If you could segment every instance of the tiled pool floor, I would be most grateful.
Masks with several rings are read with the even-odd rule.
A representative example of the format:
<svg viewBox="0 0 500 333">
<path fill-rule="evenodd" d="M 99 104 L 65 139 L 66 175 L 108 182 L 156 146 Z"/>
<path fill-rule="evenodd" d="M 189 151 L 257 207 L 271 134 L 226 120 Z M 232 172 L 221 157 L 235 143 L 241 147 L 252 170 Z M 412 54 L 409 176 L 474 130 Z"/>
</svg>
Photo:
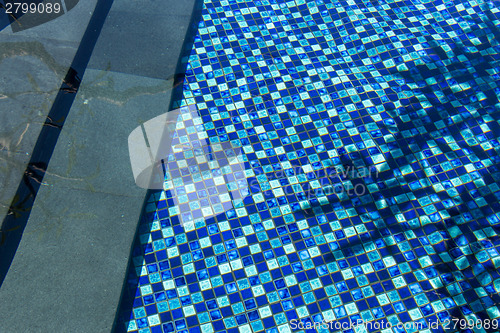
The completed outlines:
<svg viewBox="0 0 500 333">
<path fill-rule="evenodd" d="M 247 1 L 204 1 L 202 18 L 189 59 L 180 106 L 184 112 L 174 142 L 182 143 L 203 132 L 212 144 L 228 142 L 243 152 L 237 163 L 202 172 L 187 161 L 196 159 L 196 150 L 182 149 L 169 157 L 169 170 L 175 177 L 166 181 L 166 190 L 152 195 L 140 226 L 140 244 L 136 247 L 124 300 L 133 306 L 121 309 L 118 330 L 133 332 L 254 332 L 329 331 L 318 323 L 332 322 L 330 331 L 436 332 L 443 331 L 471 332 L 464 319 L 480 322 L 473 332 L 498 331 L 500 295 L 499 254 L 500 199 L 499 174 L 500 16 L 497 1 Z M 347 329 L 348 323 L 360 320 L 373 324 Z M 196 105 L 198 122 L 190 115 L 190 107 Z M 208 206 L 214 216 L 204 218 Z M 335 170 L 335 178 L 323 171 Z"/>
</svg>

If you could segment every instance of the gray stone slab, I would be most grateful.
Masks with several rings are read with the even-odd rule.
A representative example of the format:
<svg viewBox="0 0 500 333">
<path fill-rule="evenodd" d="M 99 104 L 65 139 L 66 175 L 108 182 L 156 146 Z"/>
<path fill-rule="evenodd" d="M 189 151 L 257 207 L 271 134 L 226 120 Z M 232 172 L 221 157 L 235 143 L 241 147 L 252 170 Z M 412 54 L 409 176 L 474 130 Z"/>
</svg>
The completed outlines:
<svg viewBox="0 0 500 333">
<path fill-rule="evenodd" d="M 0 172 L 0 220 L 3 221 L 25 170 L 41 128 L 54 101 L 59 88 L 75 54 L 97 0 L 90 0 L 77 6 L 70 12 L 42 25 L 15 33 L 8 27 L 0 32 Z"/>
<path fill-rule="evenodd" d="M 144 196 L 144 192 L 135 185 L 128 150 L 128 135 L 144 122 L 168 111 L 173 80 L 154 79 L 114 72 L 88 69 L 58 142 L 57 148 L 51 161 L 45 182 L 51 186 L 97 191 L 121 195 L 127 193 Z"/>
<path fill-rule="evenodd" d="M 135 2 L 123 0 L 119 0 L 114 3 L 112 11 L 108 16 L 105 29 L 101 34 L 102 39 L 109 42 L 98 45 L 99 51 L 107 57 L 96 57 L 91 60 L 88 68 L 107 68 L 111 70 L 138 75 L 164 79 L 169 78 L 175 74 L 177 62 L 186 33 L 194 5 L 194 0 L 184 1 L 171 0 L 161 1 L 139 1 Z"/>
<path fill-rule="evenodd" d="M 128 261 L 128 246 L 123 240 L 131 241 L 134 231 L 131 221 L 137 222 L 142 200 L 140 196 L 119 195 L 97 192 L 90 193 L 78 189 L 50 187 L 42 187 L 15 259 L 0 291 L 0 326 L 2 332 L 107 332 L 111 329 L 122 286 L 123 273 Z M 132 210 L 134 215 L 126 215 Z"/>
<path fill-rule="evenodd" d="M 79 2 L 71 11 L 44 24 L 14 33 L 9 27 L 0 32 L 0 111 L 0 189 L 0 220 L 4 218 L 12 201 L 43 123 L 51 107 L 61 83 L 71 63 L 95 6 L 96 0 Z M 170 0 L 163 2 L 140 1 L 136 2 L 117 0 L 113 5 L 95 50 L 89 68 L 110 70 L 152 77 L 171 79 L 175 73 L 177 61 L 186 32 L 194 2 L 190 1 L 177 2 Z M 97 98 L 105 99 L 114 93 L 115 103 L 122 103 L 130 92 L 126 90 L 119 93 L 114 90 L 113 83 L 100 81 L 96 86 L 88 87 Z M 157 87 L 151 87 L 151 91 L 164 90 L 165 82 Z M 155 102 L 145 99 L 139 103 L 150 104 Z M 142 92 L 134 91 L 131 96 Z"/>
<path fill-rule="evenodd" d="M 169 86 L 172 82 L 106 71 L 88 70 L 77 97 L 61 134 L 38 195 L 20 245 L 0 292 L 0 320 L 2 331 L 11 332 L 33 331 L 54 332 L 80 331 L 85 332 L 104 332 L 111 330 L 126 272 L 129 253 L 140 215 L 146 191 L 135 185 L 128 152 L 128 136 L 140 123 L 166 111 L 170 96 Z"/>
<path fill-rule="evenodd" d="M 97 43 L 81 85 L 60 136 L 11 267 L 0 289 L 0 332 L 105 332 L 110 330 L 114 321 L 125 277 L 130 252 L 146 192 L 135 184 L 128 153 L 128 135 L 141 123 L 168 111 L 174 74 L 194 3 L 192 0 L 183 2 L 154 2 L 142 0 L 133 2 L 116 0 Z M 83 22 L 76 20 L 65 25 L 70 31 L 55 33 L 56 39 L 71 42 L 71 29 Z M 41 35 L 44 25 L 18 33 L 31 41 Z M 79 6 L 86 8 L 81 1 L 73 10 L 47 24 L 52 24 L 78 11 Z M 65 58 L 60 48 L 56 55 L 47 51 L 58 65 L 58 57 Z M 0 35 L 0 41 L 19 37 L 11 34 Z M 177 17 L 166 20 L 162 13 Z M 168 56 L 160 58 L 162 49 Z"/>
</svg>

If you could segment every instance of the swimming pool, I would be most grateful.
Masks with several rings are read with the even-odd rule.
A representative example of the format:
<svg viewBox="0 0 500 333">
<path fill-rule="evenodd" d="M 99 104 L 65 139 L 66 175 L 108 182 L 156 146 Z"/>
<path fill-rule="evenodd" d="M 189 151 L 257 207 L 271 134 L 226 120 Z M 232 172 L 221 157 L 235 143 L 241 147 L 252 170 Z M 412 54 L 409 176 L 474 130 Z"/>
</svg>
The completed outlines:
<svg viewBox="0 0 500 333">
<path fill-rule="evenodd" d="M 83 331 L 220 333 L 280 332 L 497 332 L 499 324 L 499 164 L 500 20 L 498 1 L 350 1 L 249 1 L 245 0 L 165 2 L 64 1 L 64 14 L 34 26 L 1 17 L 1 52 L 0 105 L 2 112 L 1 143 L 2 179 L 2 222 L 0 250 L 0 327 L 2 331 Z M 150 166 L 157 167 L 159 179 L 149 179 Z"/>
<path fill-rule="evenodd" d="M 210 180 L 216 176 L 181 162 L 193 157 L 186 150 L 169 155 L 169 169 L 177 172 L 177 184 L 151 197 L 141 223 L 117 329 L 130 332 L 235 332 L 346 331 L 421 332 L 460 331 L 498 331 L 493 325 L 498 319 L 498 226 L 499 221 L 498 124 L 498 51 L 499 11 L 497 2 L 469 1 L 204 1 L 202 15 L 188 61 L 182 92 L 176 106 L 188 114 L 187 107 L 195 105 L 211 144 L 228 142 L 242 150 L 241 169 L 229 169 L 223 178 L 241 196 L 210 219 L 197 215 L 219 187 Z M 184 116 L 173 141 L 196 131 L 197 125 Z M 241 173 L 245 182 L 237 184 Z"/>
</svg>

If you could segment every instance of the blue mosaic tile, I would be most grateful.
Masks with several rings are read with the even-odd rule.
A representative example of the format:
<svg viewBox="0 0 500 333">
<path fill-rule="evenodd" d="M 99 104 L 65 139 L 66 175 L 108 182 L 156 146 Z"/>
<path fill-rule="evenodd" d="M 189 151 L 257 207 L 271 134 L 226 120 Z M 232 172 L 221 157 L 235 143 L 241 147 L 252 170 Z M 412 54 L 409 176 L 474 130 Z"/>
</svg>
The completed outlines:
<svg viewBox="0 0 500 333">
<path fill-rule="evenodd" d="M 168 157 L 170 173 L 178 176 L 166 179 L 165 190 L 151 196 L 140 224 L 139 243 L 135 250 L 124 298 L 133 308 L 122 309 L 118 329 L 129 332 L 267 332 L 372 332 L 474 332 L 497 331 L 500 314 L 499 198 L 499 56 L 500 16 L 497 2 L 477 1 L 264 1 L 204 1 L 202 16 L 188 62 L 181 101 L 175 106 L 184 109 L 173 144 L 185 144 L 194 133 L 206 133 L 205 140 L 214 145 L 225 143 L 242 152 L 234 163 L 203 172 L 185 163 L 196 154 L 184 146 Z M 360 321 L 373 325 L 348 328 L 342 325 Z M 186 110 L 194 105 L 197 112 L 193 119 Z M 218 207 L 207 215 L 201 213 L 207 206 Z M 475 320 L 485 327 L 462 326 Z"/>
</svg>

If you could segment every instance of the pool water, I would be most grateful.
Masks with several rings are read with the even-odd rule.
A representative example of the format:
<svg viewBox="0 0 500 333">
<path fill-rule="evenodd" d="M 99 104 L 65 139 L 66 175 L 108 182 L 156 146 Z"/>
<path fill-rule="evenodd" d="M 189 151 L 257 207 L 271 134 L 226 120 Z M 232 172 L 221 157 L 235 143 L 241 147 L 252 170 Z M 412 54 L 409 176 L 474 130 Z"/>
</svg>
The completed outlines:
<svg viewBox="0 0 500 333">
<path fill-rule="evenodd" d="M 181 149 L 168 156 L 170 173 L 179 175 L 165 184 L 165 190 L 152 193 L 142 219 L 117 326 L 118 331 L 145 332 L 338 332 L 490 332 L 498 330 L 500 292 L 499 257 L 500 195 L 499 179 L 500 12 L 498 1 L 244 1 L 206 1 L 187 63 L 182 95 L 174 104 L 183 114 L 174 144 L 202 129 L 211 144 L 228 143 L 242 152 L 237 163 L 218 169 L 218 175 L 181 162 L 194 157 Z M 208 218 L 199 213 L 210 204 L 214 213 Z M 198 124 L 188 113 L 196 106 Z M 212 181 L 223 174 L 223 184 Z M 334 170 L 334 178 L 324 170 Z"/>
</svg>

